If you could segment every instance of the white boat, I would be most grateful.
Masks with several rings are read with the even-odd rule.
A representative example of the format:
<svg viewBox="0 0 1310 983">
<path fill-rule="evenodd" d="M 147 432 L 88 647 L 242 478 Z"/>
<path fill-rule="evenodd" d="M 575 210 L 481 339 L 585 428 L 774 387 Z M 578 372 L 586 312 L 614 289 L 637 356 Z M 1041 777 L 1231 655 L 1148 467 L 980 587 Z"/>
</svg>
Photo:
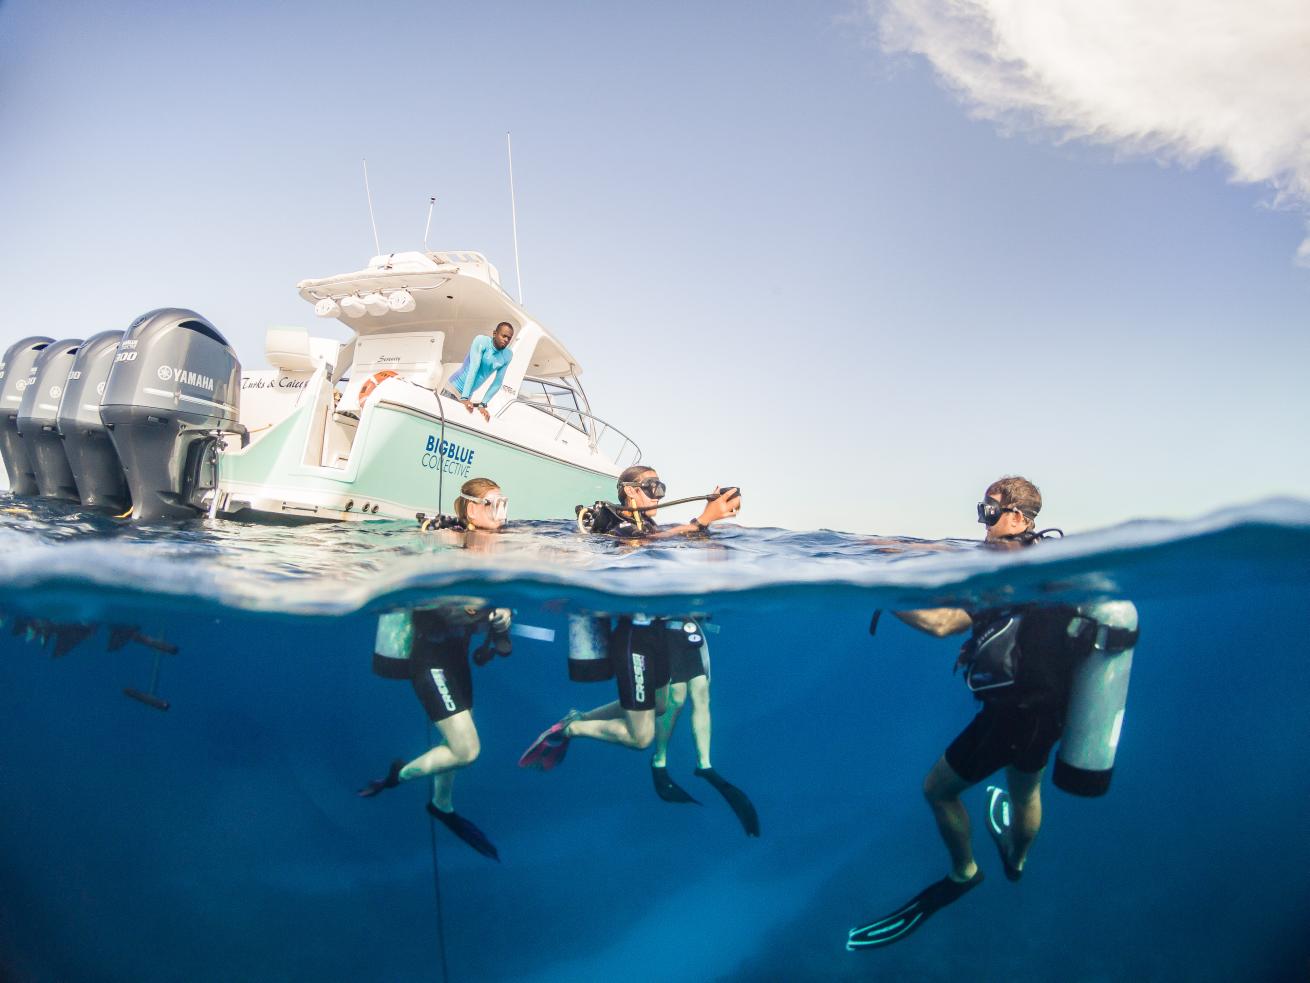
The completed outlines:
<svg viewBox="0 0 1310 983">
<path fill-rule="evenodd" d="M 594 414 L 579 380 L 582 368 L 567 348 L 503 291 L 495 267 L 477 252 L 404 252 L 374 257 L 364 270 L 300 282 L 297 289 L 321 317 L 336 318 L 352 332 L 345 343 L 297 328 L 272 328 L 266 338 L 267 369 L 243 372 L 222 335 L 198 314 L 175 308 L 139 317 L 122 337 L 98 335 L 84 343 L 30 337 L 10 347 L 0 368 L 0 447 L 16 494 L 52 494 L 75 485 L 84 504 L 116 507 L 129 497 L 133 516 L 144 520 L 193 514 L 284 520 L 407 519 L 451 510 L 460 485 L 470 477 L 490 477 L 506 490 L 516 519 L 572 519 L 574 506 L 612 495 L 615 475 L 641 455 L 632 439 Z M 443 390 L 478 336 L 489 334 L 501 320 L 513 325 L 512 358 L 499 391 L 472 394 L 487 404 L 488 420 Z M 57 430 L 71 459 L 73 482 L 44 474 L 61 466 L 39 437 Z M 38 404 L 22 389 L 68 392 L 66 398 Z M 123 475 L 107 476 L 110 444 Z M 106 492 L 113 476 L 126 490 Z"/>
</svg>

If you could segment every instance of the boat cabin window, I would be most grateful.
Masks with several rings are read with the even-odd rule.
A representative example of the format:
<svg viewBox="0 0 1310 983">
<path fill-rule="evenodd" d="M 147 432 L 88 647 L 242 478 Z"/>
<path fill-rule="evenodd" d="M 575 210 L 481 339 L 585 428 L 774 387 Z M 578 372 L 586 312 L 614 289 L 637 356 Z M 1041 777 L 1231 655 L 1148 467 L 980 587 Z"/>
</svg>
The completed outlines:
<svg viewBox="0 0 1310 983">
<path fill-rule="evenodd" d="M 548 380 L 525 377 L 519 388 L 519 395 L 521 399 L 536 408 L 554 416 L 580 432 L 587 433 L 584 418 L 575 390 L 557 380 Z"/>
</svg>

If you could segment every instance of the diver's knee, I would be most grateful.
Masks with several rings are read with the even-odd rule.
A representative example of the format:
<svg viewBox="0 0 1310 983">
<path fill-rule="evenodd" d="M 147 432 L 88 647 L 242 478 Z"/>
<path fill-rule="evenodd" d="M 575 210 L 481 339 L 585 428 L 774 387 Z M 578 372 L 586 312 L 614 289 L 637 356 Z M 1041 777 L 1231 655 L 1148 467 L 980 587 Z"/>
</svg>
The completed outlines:
<svg viewBox="0 0 1310 983">
<path fill-rule="evenodd" d="M 630 744 L 634 749 L 641 750 L 649 748 L 654 740 L 654 719 L 631 723 L 629 728 Z"/>
<path fill-rule="evenodd" d="M 475 762 L 481 754 L 480 739 L 474 735 L 469 738 L 461 741 L 456 744 L 447 744 L 450 750 L 454 756 L 459 766 L 468 766 Z"/>
</svg>

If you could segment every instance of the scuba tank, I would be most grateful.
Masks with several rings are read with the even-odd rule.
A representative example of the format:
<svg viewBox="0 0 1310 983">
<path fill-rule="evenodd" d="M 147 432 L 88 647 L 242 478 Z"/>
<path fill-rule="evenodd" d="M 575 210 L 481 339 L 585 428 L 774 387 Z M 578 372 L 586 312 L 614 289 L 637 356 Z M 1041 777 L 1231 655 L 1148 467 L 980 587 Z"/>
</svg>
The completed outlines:
<svg viewBox="0 0 1310 983">
<path fill-rule="evenodd" d="M 598 682 L 612 678 L 613 672 L 609 658 L 609 651 L 612 635 L 611 621 L 607 616 L 587 615 L 569 615 L 569 637 L 568 671 L 570 680 L 576 682 Z"/>
<path fill-rule="evenodd" d="M 1075 669 L 1069 699 L 1063 736 L 1057 756 L 1053 779 L 1056 786 L 1069 793 L 1089 797 L 1101 796 L 1108 791 L 1121 732 L 1134 649 L 1138 636 L 1138 611 L 1130 601 L 1117 600 L 1082 606 L 1069 628 L 1071 635 L 1084 628 L 1079 622 L 1085 619 L 1094 622 L 1096 631 L 1092 649 Z"/>
</svg>

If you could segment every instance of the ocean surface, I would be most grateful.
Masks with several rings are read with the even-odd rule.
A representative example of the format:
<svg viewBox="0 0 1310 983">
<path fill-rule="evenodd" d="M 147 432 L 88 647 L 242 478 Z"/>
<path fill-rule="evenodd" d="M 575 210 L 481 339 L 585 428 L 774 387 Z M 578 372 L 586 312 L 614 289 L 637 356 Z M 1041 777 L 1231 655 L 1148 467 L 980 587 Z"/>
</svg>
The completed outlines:
<svg viewBox="0 0 1310 983">
<path fill-rule="evenodd" d="M 456 549 L 403 523 L 286 527 L 220 522 L 140 529 L 54 503 L 0 498 L 0 974 L 5 981 L 146 981 L 1007 980 L 1304 980 L 1310 977 L 1310 754 L 1310 502 L 1262 501 L 1185 522 L 1138 521 L 1017 552 L 840 533 L 716 527 L 713 538 L 633 547 L 580 535 L 567 523 L 520 523 L 484 549 Z M 947 871 L 947 860 L 920 791 L 923 775 L 977 708 L 953 667 L 959 641 L 918 634 L 889 616 L 869 635 L 875 609 L 1107 598 L 1134 600 L 1142 625 L 1113 783 L 1106 797 L 1082 800 L 1045 785 L 1043 826 L 1021 884 L 1007 882 L 982 824 L 982 787 L 966 794 L 985 883 L 901 943 L 875 952 L 845 952 L 847 929 L 891 910 Z M 561 767 L 546 774 L 515 766 L 526 744 L 567 710 L 613 700 L 614 683 L 574 684 L 566 675 L 567 615 L 589 611 L 712 612 L 713 764 L 757 806 L 763 835 L 749 839 L 723 800 L 698 777 L 686 712 L 669 747 L 670 774 L 702 804 L 668 804 L 654 795 L 647 754 L 576 739 Z M 498 845 L 500 864 L 478 855 L 427 816 L 422 780 L 364 800 L 355 789 L 430 746 L 432 730 L 408 685 L 376 677 L 369 667 L 378 615 L 455 594 L 514 608 L 516 623 L 556 631 L 555 642 L 517 636 L 513 655 L 474 670 L 481 758 L 455 781 L 455 806 Z M 131 626 L 144 638 L 109 651 L 111 626 Z M 128 687 L 168 707 L 125 696 Z"/>
</svg>

